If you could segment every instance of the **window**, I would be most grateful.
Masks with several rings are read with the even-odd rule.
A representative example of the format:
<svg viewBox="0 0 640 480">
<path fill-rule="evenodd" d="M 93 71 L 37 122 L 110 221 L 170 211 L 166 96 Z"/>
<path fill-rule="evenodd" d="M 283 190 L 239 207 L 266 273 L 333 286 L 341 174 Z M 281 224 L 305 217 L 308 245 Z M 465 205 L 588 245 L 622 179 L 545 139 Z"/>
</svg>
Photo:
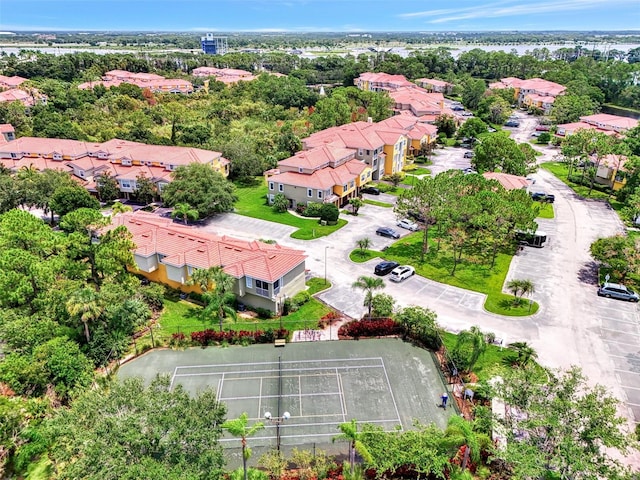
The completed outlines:
<svg viewBox="0 0 640 480">
<path fill-rule="evenodd" d="M 257 294 L 262 296 L 269 297 L 269 284 L 266 282 L 260 280 L 256 280 L 256 292 Z"/>
<path fill-rule="evenodd" d="M 11 154 L 11 158 L 17 158 L 17 154 L 12 152 Z"/>
<path fill-rule="evenodd" d="M 318 199 L 322 199 L 323 198 L 322 191 L 318 191 L 317 193 L 317 197 Z"/>
<path fill-rule="evenodd" d="M 274 184 L 273 182 L 269 182 L 269 190 L 274 190 Z"/>
<path fill-rule="evenodd" d="M 370 155 L 370 150 L 367 149 L 366 151 L 366 155 Z"/>
<path fill-rule="evenodd" d="M 298 170 L 299 173 L 303 173 L 303 169 L 304 171 L 303 167 L 299 167 Z"/>
<path fill-rule="evenodd" d="M 62 155 L 58 153 L 54 153 L 53 155 L 53 159 L 56 160 L 62 160 Z"/>
<path fill-rule="evenodd" d="M 247 276 L 246 279 L 246 287 L 249 288 L 253 288 L 253 280 L 252 278 Z"/>
<path fill-rule="evenodd" d="M 343 187 L 343 191 L 346 191 L 347 189 L 347 184 L 344 184 Z"/>
<path fill-rule="evenodd" d="M 313 190 L 311 189 L 307 189 L 307 196 L 309 197 L 313 197 Z"/>
<path fill-rule="evenodd" d="M 279 293 L 280 289 L 280 278 L 273 283 L 273 287 L 274 295 L 276 295 Z"/>
<path fill-rule="evenodd" d="M 82 170 L 81 169 L 78 173 L 79 176 L 83 178 L 84 178 L 85 174 L 86 173 Z"/>
<path fill-rule="evenodd" d="M 283 184 L 279 184 L 278 186 L 278 190 L 279 192 L 283 192 L 284 191 Z"/>
<path fill-rule="evenodd" d="M 122 159 L 122 165 L 126 165 L 130 166 L 131 164 L 131 160 L 129 159 Z"/>
<path fill-rule="evenodd" d="M 127 189 L 131 188 L 131 185 L 129 181 L 121 181 L 121 187 L 123 188 L 127 188 Z"/>
</svg>

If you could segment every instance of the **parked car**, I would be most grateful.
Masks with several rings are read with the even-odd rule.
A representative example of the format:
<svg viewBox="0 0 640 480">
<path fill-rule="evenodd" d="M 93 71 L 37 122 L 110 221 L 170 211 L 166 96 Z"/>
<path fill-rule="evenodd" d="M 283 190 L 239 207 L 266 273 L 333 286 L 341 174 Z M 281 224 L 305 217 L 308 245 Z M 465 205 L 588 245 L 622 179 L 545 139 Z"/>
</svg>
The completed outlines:
<svg viewBox="0 0 640 480">
<path fill-rule="evenodd" d="M 470 117 L 474 115 L 472 112 L 465 111 L 461 114 L 463 115 L 461 116 Z"/>
<path fill-rule="evenodd" d="M 392 271 L 399 266 L 399 263 L 394 261 L 383 261 L 376 265 L 374 269 L 374 274 L 379 276 L 383 276 L 388 274 Z"/>
<path fill-rule="evenodd" d="M 379 189 L 375 187 L 371 186 L 367 186 L 369 187 L 365 187 L 360 190 L 361 193 L 365 193 L 373 195 L 378 195 L 381 193 Z"/>
<path fill-rule="evenodd" d="M 400 238 L 400 234 L 395 230 L 389 227 L 380 227 L 376 230 L 376 234 L 380 236 L 383 236 L 391 238 L 396 239 Z"/>
<path fill-rule="evenodd" d="M 473 158 L 474 156 L 474 152 L 470 151 L 468 151 L 464 153 L 464 158 Z"/>
<path fill-rule="evenodd" d="M 537 125 L 535 128 L 536 131 L 542 132 L 546 132 L 550 131 L 550 126 L 548 125 Z"/>
<path fill-rule="evenodd" d="M 465 168 L 463 171 L 464 174 L 474 174 L 479 173 L 476 170 L 471 167 L 467 167 L 469 168 Z"/>
<path fill-rule="evenodd" d="M 506 127 L 519 127 L 520 125 L 521 124 L 517 121 L 513 120 L 508 120 L 505 124 Z"/>
<path fill-rule="evenodd" d="M 415 220 L 416 222 L 425 223 L 425 217 L 418 212 L 416 211 L 409 211 L 408 214 L 408 216 Z"/>
<path fill-rule="evenodd" d="M 535 131 L 530 135 L 533 137 L 538 137 L 543 134 L 541 133 L 543 132 Z"/>
<path fill-rule="evenodd" d="M 400 282 L 414 275 L 415 274 L 415 270 L 412 266 L 404 265 L 403 266 L 399 266 L 392 270 L 391 273 L 390 280 L 396 282 Z"/>
<path fill-rule="evenodd" d="M 542 202 L 550 203 L 554 203 L 555 199 L 555 195 L 551 194 L 547 194 L 544 192 L 533 192 L 529 195 L 531 195 L 532 200 Z"/>
<path fill-rule="evenodd" d="M 397 222 L 397 226 L 412 231 L 416 231 L 419 229 L 419 225 L 416 223 L 408 219 L 403 219 Z"/>
<path fill-rule="evenodd" d="M 631 289 L 621 284 L 616 283 L 612 283 L 604 282 L 599 288 L 597 292 L 598 296 L 603 296 L 607 298 L 614 298 L 627 301 L 634 302 L 638 302 L 640 299 L 639 295 Z"/>
<path fill-rule="evenodd" d="M 493 133 L 497 131 L 495 128 L 489 127 L 487 129 L 488 132 Z"/>
</svg>

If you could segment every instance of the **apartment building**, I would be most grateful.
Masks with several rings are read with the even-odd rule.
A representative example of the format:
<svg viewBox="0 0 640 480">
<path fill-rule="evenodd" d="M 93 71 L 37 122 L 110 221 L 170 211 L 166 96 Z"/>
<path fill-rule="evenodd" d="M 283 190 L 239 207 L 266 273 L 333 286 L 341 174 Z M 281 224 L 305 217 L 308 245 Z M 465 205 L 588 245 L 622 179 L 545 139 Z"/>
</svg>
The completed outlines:
<svg viewBox="0 0 640 480">
<path fill-rule="evenodd" d="M 566 124 L 561 124 L 557 126 L 556 136 L 563 137 L 570 135 L 581 129 L 590 129 L 610 135 L 622 136 L 626 131 L 635 127 L 640 123 L 637 119 L 608 114 L 596 114 L 592 115 L 580 117 L 580 121 Z"/>
<path fill-rule="evenodd" d="M 414 80 L 416 84 L 430 93 L 435 93 L 450 94 L 452 91 L 454 85 L 448 82 L 441 80 L 435 79 L 422 78 Z"/>
<path fill-rule="evenodd" d="M 489 84 L 489 89 L 495 89 L 514 88 L 514 100 L 520 106 L 540 109 L 546 114 L 550 113 L 556 97 L 564 93 L 566 88 L 559 84 L 539 78 L 535 78 L 523 80 L 513 77 L 502 78 L 499 82 Z"/>
<path fill-rule="evenodd" d="M 251 81 L 256 79 L 257 77 L 250 72 L 238 69 L 222 68 L 209 67 L 203 66 L 205 67 L 199 67 L 194 69 L 191 74 L 195 77 L 214 77 L 215 80 L 226 84 L 233 84 L 242 81 Z"/>
<path fill-rule="evenodd" d="M 123 197 L 127 198 L 137 190 L 136 179 L 142 175 L 151 180 L 160 190 L 171 181 L 171 173 L 180 166 L 195 163 L 207 164 L 226 177 L 229 173 L 229 161 L 219 152 L 187 147 L 149 145 L 125 140 L 114 139 L 101 143 L 92 143 L 73 140 L 30 137 L 23 137 L 0 144 L 0 164 L 14 172 L 23 168 L 32 167 L 38 170 L 51 169 L 68 172 L 78 178 L 89 191 L 95 192 L 98 177 L 108 172 L 116 179 Z"/>
<path fill-rule="evenodd" d="M 306 256 L 303 251 L 258 241 L 249 241 L 206 233 L 191 227 L 175 224 L 172 220 L 144 212 L 126 213 L 114 216 L 110 225 L 104 231 L 124 226 L 131 232 L 135 246 L 133 253 L 135 264 L 130 270 L 153 281 L 187 292 L 201 291 L 198 285 L 188 285 L 194 270 L 220 266 L 235 280 L 233 291 L 240 303 L 257 308 L 264 308 L 276 313 L 281 312 L 285 300 L 305 289 L 305 264 Z"/>
<path fill-rule="evenodd" d="M 381 92 L 385 91 L 389 92 L 394 91 L 400 88 L 405 87 L 411 88 L 417 86 L 406 79 L 406 77 L 402 75 L 393 75 L 385 73 L 364 72 L 354 81 L 355 86 L 361 90 L 377 92 Z"/>
<path fill-rule="evenodd" d="M 113 70 L 105 73 L 100 81 L 86 82 L 79 85 L 78 88 L 83 89 L 93 89 L 96 85 L 101 85 L 107 88 L 114 86 L 118 86 L 123 83 L 133 84 L 143 89 L 148 89 L 155 93 L 178 93 L 187 94 L 192 93 L 194 89 L 192 84 L 186 80 L 178 79 L 168 79 L 156 74 L 146 73 L 134 73 L 122 70 Z"/>
</svg>

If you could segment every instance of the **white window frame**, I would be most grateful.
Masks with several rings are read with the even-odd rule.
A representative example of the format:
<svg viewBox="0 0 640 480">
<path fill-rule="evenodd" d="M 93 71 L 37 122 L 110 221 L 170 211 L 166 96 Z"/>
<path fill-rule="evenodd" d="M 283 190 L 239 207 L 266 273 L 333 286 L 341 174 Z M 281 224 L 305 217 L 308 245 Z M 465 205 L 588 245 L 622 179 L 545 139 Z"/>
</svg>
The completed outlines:
<svg viewBox="0 0 640 480">
<path fill-rule="evenodd" d="M 279 192 L 283 192 L 284 190 L 284 185 L 280 183 L 279 185 L 278 183 L 278 190 Z"/>
<path fill-rule="evenodd" d="M 309 188 L 307 190 L 307 196 L 310 198 L 314 197 L 313 196 L 313 189 Z"/>
<path fill-rule="evenodd" d="M 322 199 L 323 197 L 322 192 L 323 194 L 323 192 L 319 190 L 317 193 L 317 197 L 318 199 Z"/>
<path fill-rule="evenodd" d="M 269 190 L 272 191 L 274 190 L 274 182 L 269 182 Z"/>
<path fill-rule="evenodd" d="M 247 276 L 246 278 L 245 276 L 245 284 L 247 288 L 253 288 L 253 281 L 252 277 Z"/>
</svg>

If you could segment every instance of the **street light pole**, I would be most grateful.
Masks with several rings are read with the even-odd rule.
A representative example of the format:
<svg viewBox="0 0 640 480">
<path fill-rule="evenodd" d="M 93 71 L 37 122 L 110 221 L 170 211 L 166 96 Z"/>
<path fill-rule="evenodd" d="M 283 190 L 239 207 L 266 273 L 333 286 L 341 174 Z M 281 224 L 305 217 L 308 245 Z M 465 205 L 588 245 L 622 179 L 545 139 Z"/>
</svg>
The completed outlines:
<svg viewBox="0 0 640 480">
<path fill-rule="evenodd" d="M 265 412 L 264 418 L 271 423 L 275 424 L 276 428 L 276 447 L 279 452 L 280 450 L 281 437 L 280 434 L 280 426 L 282 423 L 290 418 L 290 412 L 285 411 L 281 417 L 273 417 L 270 412 Z"/>
<path fill-rule="evenodd" d="M 325 246 L 324 265 L 324 284 L 326 287 L 327 283 L 327 249 L 330 247 L 327 245 Z"/>
</svg>

